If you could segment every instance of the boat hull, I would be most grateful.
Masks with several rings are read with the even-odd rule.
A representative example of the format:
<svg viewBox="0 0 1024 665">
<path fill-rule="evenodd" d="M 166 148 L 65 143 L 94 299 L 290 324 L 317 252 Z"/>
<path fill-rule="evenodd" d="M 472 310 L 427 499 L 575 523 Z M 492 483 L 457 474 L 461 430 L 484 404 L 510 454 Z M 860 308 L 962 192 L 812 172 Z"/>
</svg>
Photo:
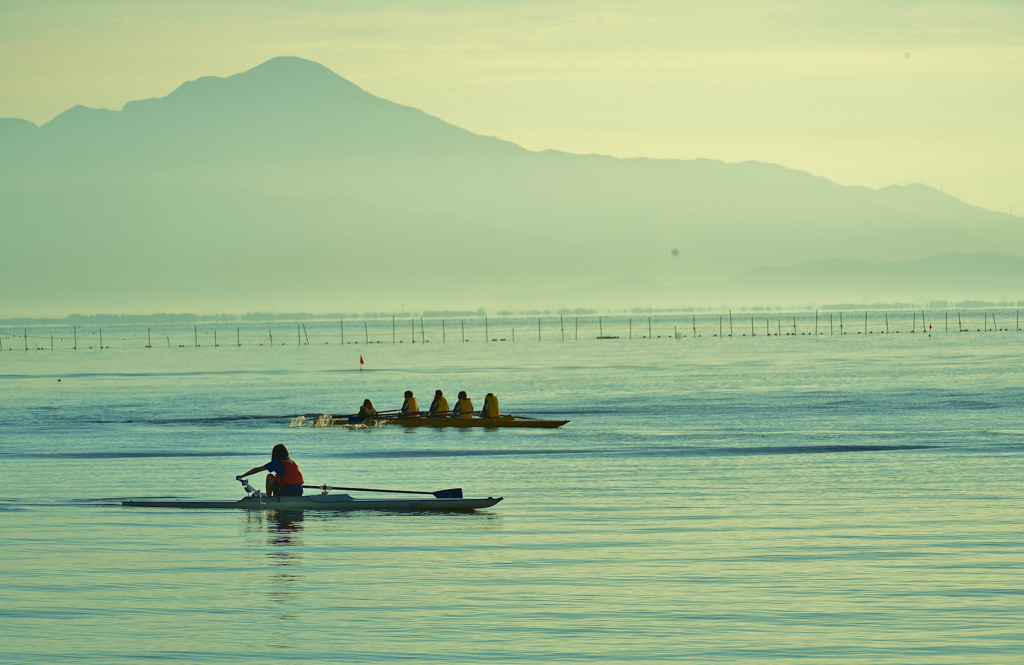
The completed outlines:
<svg viewBox="0 0 1024 665">
<path fill-rule="evenodd" d="M 495 418 L 467 418 L 399 417 L 401 418 L 388 418 L 377 421 L 388 425 L 395 425 L 407 427 L 455 428 L 507 428 L 511 427 L 520 428 L 557 428 L 567 424 L 569 420 L 548 420 L 507 417 Z M 336 420 L 334 425 L 344 425 L 349 421 Z"/>
<path fill-rule="evenodd" d="M 357 511 L 362 510 L 402 512 L 464 512 L 490 507 L 502 501 L 503 497 L 479 499 L 442 499 L 434 498 L 412 499 L 356 499 L 346 494 L 316 494 L 297 497 L 247 497 L 237 501 L 168 501 L 134 500 L 123 501 L 121 505 L 131 507 L 204 509 L 278 510 L 276 511 L 307 510 Z"/>
</svg>

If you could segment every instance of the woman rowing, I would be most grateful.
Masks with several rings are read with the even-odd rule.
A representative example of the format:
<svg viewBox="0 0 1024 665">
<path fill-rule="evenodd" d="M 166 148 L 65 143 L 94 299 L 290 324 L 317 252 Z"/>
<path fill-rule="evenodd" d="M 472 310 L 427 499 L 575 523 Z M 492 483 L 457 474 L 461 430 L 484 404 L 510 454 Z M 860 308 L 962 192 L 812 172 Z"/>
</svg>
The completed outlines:
<svg viewBox="0 0 1024 665">
<path fill-rule="evenodd" d="M 471 399 L 469 399 L 465 391 L 460 391 L 458 394 L 458 400 L 452 412 L 452 418 L 470 419 L 473 414 L 473 407 Z"/>
<path fill-rule="evenodd" d="M 488 393 L 485 397 L 484 404 L 479 417 L 486 418 L 500 418 L 500 412 L 496 396 L 492 393 Z"/>
<path fill-rule="evenodd" d="M 247 472 L 235 477 L 239 480 L 253 474 L 263 471 L 270 472 L 266 478 L 266 496 L 302 496 L 304 479 L 297 463 L 290 459 L 289 451 L 284 444 L 276 444 L 272 450 L 272 460 L 267 464 L 255 467 Z"/>
<path fill-rule="evenodd" d="M 407 390 L 404 394 L 404 401 L 399 413 L 403 417 L 418 417 L 420 414 L 418 407 L 418 402 L 412 391 Z"/>
<path fill-rule="evenodd" d="M 359 424 L 369 420 L 374 420 L 379 418 L 379 414 L 375 409 L 370 399 L 365 399 L 357 414 L 348 417 L 348 423 L 353 424 Z"/>
<path fill-rule="evenodd" d="M 434 417 L 447 418 L 449 415 L 449 405 L 441 390 L 436 390 L 435 395 L 428 412 L 428 417 Z"/>
</svg>

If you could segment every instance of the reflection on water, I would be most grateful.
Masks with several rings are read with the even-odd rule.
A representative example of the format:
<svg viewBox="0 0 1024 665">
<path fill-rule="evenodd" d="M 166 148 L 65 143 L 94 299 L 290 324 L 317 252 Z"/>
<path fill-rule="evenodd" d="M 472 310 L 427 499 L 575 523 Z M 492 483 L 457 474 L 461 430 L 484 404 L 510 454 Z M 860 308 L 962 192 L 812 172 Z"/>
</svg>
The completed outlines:
<svg viewBox="0 0 1024 665">
<path fill-rule="evenodd" d="M 285 566 L 289 568 L 270 573 L 263 582 L 266 586 L 266 596 L 270 608 L 274 610 L 274 617 L 281 620 L 290 621 L 295 619 L 294 607 L 303 602 L 303 585 L 306 576 L 300 572 L 304 561 L 302 536 L 304 529 L 305 515 L 303 511 L 252 511 L 247 516 L 245 533 L 248 546 L 264 550 L 268 565 L 278 567 Z M 271 643 L 272 647 L 285 649 L 286 645 Z"/>
</svg>

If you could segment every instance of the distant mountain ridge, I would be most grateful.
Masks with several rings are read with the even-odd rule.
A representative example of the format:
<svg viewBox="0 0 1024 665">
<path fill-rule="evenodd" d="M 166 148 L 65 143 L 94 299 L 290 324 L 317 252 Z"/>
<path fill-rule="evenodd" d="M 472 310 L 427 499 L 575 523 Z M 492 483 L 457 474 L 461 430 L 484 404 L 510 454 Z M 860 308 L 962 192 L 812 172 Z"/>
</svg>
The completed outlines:
<svg viewBox="0 0 1024 665">
<path fill-rule="evenodd" d="M 16 315 L 44 304 L 65 311 L 82 311 L 84 301 L 97 311 L 130 311 L 158 300 L 160 309 L 195 310 L 198 299 L 216 311 L 348 311 L 350 293 L 369 293 L 385 307 L 418 300 L 426 307 L 473 307 L 510 302 L 523 295 L 633 275 L 662 283 L 722 282 L 764 265 L 794 266 L 811 261 L 907 262 L 949 252 L 1024 254 L 1024 226 L 1019 218 L 975 208 L 924 185 L 885 188 L 843 187 L 822 178 L 771 164 L 617 158 L 526 150 L 509 142 L 473 134 L 421 111 L 376 97 L 317 63 L 283 56 L 230 78 L 205 77 L 183 84 L 165 97 L 127 103 L 121 111 L 73 107 L 40 127 L 18 119 L 0 119 L 0 215 L 5 221 L 0 256 L 0 280 L 24 283 L 3 305 Z"/>
</svg>

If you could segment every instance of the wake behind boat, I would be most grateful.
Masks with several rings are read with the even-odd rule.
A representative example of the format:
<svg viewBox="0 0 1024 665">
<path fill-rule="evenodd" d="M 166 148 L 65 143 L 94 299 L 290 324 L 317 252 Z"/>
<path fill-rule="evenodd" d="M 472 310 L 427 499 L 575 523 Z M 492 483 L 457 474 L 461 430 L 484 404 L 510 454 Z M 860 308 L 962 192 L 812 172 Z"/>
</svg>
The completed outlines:
<svg viewBox="0 0 1024 665">
<path fill-rule="evenodd" d="M 466 512 L 493 506 L 502 501 L 504 497 L 472 498 L 463 498 L 461 489 L 443 490 L 436 492 L 414 492 L 399 490 L 372 490 L 364 488 L 351 488 L 393 493 L 433 495 L 433 498 L 403 498 L 367 499 L 355 498 L 348 494 L 328 494 L 329 490 L 338 488 L 322 486 L 316 488 L 321 490 L 320 494 L 297 496 L 267 496 L 254 488 L 246 480 L 240 479 L 247 493 L 246 497 L 236 501 L 193 501 L 131 500 L 123 501 L 121 506 L 156 508 L 213 509 L 270 510 L 280 511 L 301 510 L 322 510 L 345 511 L 363 510 L 405 512 Z"/>
</svg>

